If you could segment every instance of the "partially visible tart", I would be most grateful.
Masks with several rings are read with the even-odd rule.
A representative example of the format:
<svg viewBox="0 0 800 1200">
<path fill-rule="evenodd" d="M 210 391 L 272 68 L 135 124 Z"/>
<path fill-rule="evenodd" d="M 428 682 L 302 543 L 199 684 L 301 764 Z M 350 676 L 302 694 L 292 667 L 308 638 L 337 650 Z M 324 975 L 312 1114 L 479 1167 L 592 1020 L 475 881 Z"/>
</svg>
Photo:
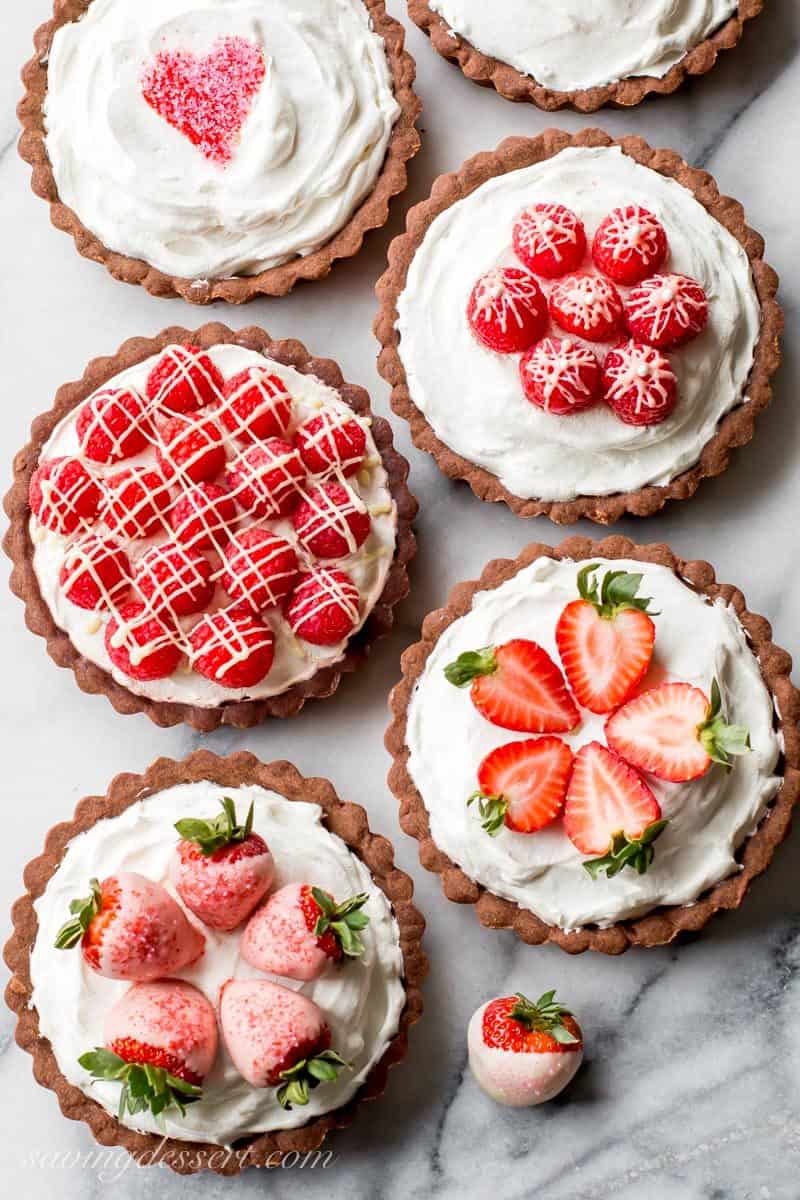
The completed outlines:
<svg viewBox="0 0 800 1200">
<path fill-rule="evenodd" d="M 719 52 L 733 48 L 740 40 L 745 22 L 761 13 L 764 0 L 653 0 L 633 5 L 624 0 L 558 0 L 511 0 L 498 9 L 478 0 L 408 0 L 409 15 L 430 38 L 439 55 L 457 63 L 471 80 L 497 90 L 505 99 L 530 102 L 547 111 L 569 106 L 588 113 L 606 105 L 632 107 L 651 94 L 671 94 L 689 77 L 704 74 L 714 66 Z"/>
<path fill-rule="evenodd" d="M 799 694 L 790 681 L 791 658 L 772 644 L 768 621 L 748 612 L 739 590 L 716 582 L 709 563 L 681 561 L 664 546 L 639 547 L 618 536 L 597 543 L 574 536 L 555 548 L 533 543 L 515 560 L 490 562 L 480 580 L 456 586 L 446 607 L 426 617 L 422 640 L 403 655 L 403 680 L 392 692 L 387 746 L 395 761 L 388 780 L 399 801 L 401 826 L 418 841 L 421 862 L 440 875 L 448 899 L 475 905 L 480 922 L 492 928 L 510 927 L 527 943 L 555 942 L 570 953 L 593 949 L 617 955 L 631 945 L 660 946 L 687 930 L 699 930 L 716 911 L 738 907 L 754 877 L 765 870 L 788 829 L 800 789 Z"/>
<path fill-rule="evenodd" d="M 376 287 L 381 308 L 374 329 L 382 347 L 378 367 L 392 387 L 393 410 L 410 422 L 414 443 L 432 454 L 446 475 L 467 481 L 481 499 L 506 502 L 519 516 L 545 515 L 564 525 L 585 516 L 608 525 L 627 512 L 648 516 L 673 498 L 689 498 L 703 479 L 726 469 L 733 449 L 751 439 L 757 414 L 770 400 L 770 377 L 778 366 L 782 314 L 776 302 L 777 276 L 763 261 L 763 240 L 746 226 L 741 206 L 719 194 L 709 175 L 692 169 L 671 151 L 653 150 L 638 138 L 612 139 L 597 129 L 571 135 L 552 129 L 533 139 L 507 139 L 494 153 L 479 155 L 435 183 L 431 197 L 409 213 L 406 233 L 391 244 L 388 269 Z"/>
<path fill-rule="evenodd" d="M 26 601 L 28 626 L 45 637 L 55 662 L 72 667 L 83 690 L 104 692 L 122 712 L 144 711 L 160 725 L 185 721 L 203 730 L 225 723 L 246 727 L 272 715 L 294 715 L 308 697 L 330 695 L 344 672 L 355 667 L 373 638 L 389 630 L 392 606 L 407 590 L 406 564 L 415 549 L 410 526 L 417 505 L 406 489 L 407 463 L 393 450 L 388 423 L 371 417 L 367 393 L 344 382 L 334 363 L 310 357 L 298 342 L 275 342 L 255 327 L 236 334 L 217 324 L 193 332 L 171 329 L 151 340 L 132 339 L 114 357 L 91 362 L 81 382 L 60 389 L 53 410 L 34 424 L 32 443 L 16 459 L 16 482 L 5 503 L 12 522 L 4 545 L 14 562 L 11 588 Z"/>
<path fill-rule="evenodd" d="M 86 798 L 72 820 L 51 831 L 44 854 L 26 868 L 29 891 L 14 907 L 14 933 L 4 952 L 13 974 L 5 999 L 18 1016 L 17 1042 L 34 1057 L 36 1077 L 55 1092 L 66 1115 L 86 1122 L 97 1139 L 186 1174 L 208 1169 L 229 1176 L 248 1166 L 277 1166 L 289 1151 L 307 1152 L 319 1147 L 329 1130 L 350 1124 L 359 1101 L 379 1096 L 385 1087 L 387 1070 L 405 1056 L 408 1030 L 421 1013 L 420 985 L 428 965 L 419 945 L 425 922 L 411 903 L 411 881 L 394 867 L 390 843 L 370 834 L 362 808 L 339 800 L 328 781 L 303 779 L 289 763 L 261 764 L 249 753 L 220 758 L 201 750 L 180 763 L 161 758 L 143 775 L 120 775 L 104 797 Z M 248 967 L 237 951 L 245 924 L 222 929 L 187 888 L 186 846 L 196 849 L 195 873 L 227 872 L 216 892 L 220 905 L 236 910 L 248 885 L 246 862 L 270 857 L 260 891 L 302 881 L 343 898 L 356 892 L 360 915 L 359 945 L 343 962 L 327 957 L 315 977 L 302 984 Z M 161 977 L 139 971 L 142 944 L 133 931 L 143 885 L 164 898 L 150 914 L 153 938 L 158 936 L 162 908 L 169 902 L 204 945 L 199 957 Z M 293 1062 L 302 1046 L 322 1061 L 315 1077 Z M 96 896 L 89 911 L 70 903 L 86 891 L 91 877 Z M 131 971 L 121 980 L 109 965 L 125 953 Z M 246 828 L 232 827 L 220 815 L 220 800 L 229 814 L 246 819 Z M 183 884 L 175 891 L 175 866 L 180 860 Z M 252 893 L 247 905 L 258 913 L 259 894 Z"/>
</svg>

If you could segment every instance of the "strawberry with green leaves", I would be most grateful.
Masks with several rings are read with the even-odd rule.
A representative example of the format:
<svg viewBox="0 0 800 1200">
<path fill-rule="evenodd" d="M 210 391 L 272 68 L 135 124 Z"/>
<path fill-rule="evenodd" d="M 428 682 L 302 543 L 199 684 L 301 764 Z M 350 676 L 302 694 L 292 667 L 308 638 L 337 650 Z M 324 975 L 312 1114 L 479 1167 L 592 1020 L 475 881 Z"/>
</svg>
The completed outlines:
<svg viewBox="0 0 800 1200">
<path fill-rule="evenodd" d="M 492 724 L 511 731 L 537 733 L 555 733 L 573 730 L 580 722 L 579 712 L 566 686 L 560 670 L 541 646 L 531 640 L 515 639 L 501 645 L 463 653 L 445 668 L 445 676 L 450 683 L 459 688 L 470 687 L 470 695 L 475 708 Z"/>
<path fill-rule="evenodd" d="M 303 883 L 290 883 L 275 892 L 251 918 L 241 938 L 240 954 L 251 966 L 268 973 L 303 981 L 316 979 L 330 963 L 341 963 L 344 959 L 361 957 L 365 949 L 360 933 L 369 924 L 369 916 L 363 910 L 370 897 L 365 893 L 359 893 L 339 902 L 323 889 Z"/>
<path fill-rule="evenodd" d="M 498 747 L 485 756 L 478 769 L 479 788 L 468 800 L 468 805 L 477 801 L 482 827 L 491 836 L 497 836 L 503 828 L 526 834 L 532 833 L 554 822 L 563 809 L 573 762 L 573 752 L 562 739 L 552 736 L 513 742 Z"/>
</svg>

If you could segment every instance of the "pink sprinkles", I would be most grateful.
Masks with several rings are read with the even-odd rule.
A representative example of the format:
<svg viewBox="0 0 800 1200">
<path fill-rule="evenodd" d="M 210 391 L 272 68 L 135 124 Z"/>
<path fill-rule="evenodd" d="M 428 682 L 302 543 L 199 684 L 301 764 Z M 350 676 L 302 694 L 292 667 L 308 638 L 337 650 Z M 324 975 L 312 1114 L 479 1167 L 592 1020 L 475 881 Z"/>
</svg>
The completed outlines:
<svg viewBox="0 0 800 1200">
<path fill-rule="evenodd" d="M 183 50 L 161 51 L 143 73 L 141 83 L 144 99 L 166 121 L 190 140 L 205 157 L 223 166 L 231 160 L 236 140 L 250 110 L 253 98 L 262 84 L 266 71 L 264 56 L 259 46 L 243 37 L 231 36 L 218 39 L 204 58 Z"/>
</svg>

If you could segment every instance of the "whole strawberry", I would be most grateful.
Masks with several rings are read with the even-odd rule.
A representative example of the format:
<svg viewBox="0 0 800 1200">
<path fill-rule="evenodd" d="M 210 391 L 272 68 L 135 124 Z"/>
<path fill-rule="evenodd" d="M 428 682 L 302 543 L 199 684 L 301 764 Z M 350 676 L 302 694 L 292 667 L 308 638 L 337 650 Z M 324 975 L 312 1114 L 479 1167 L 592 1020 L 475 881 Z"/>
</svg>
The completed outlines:
<svg viewBox="0 0 800 1200">
<path fill-rule="evenodd" d="M 365 948 L 359 933 L 369 924 L 369 916 L 362 910 L 368 899 L 367 893 L 360 893 L 338 903 L 325 890 L 303 883 L 291 883 L 278 890 L 251 918 L 241 939 L 240 955 L 252 966 L 265 972 L 303 981 L 316 979 L 331 961 L 338 963 L 345 957 L 356 958 L 363 954 Z"/>
<path fill-rule="evenodd" d="M 272 885 L 275 873 L 273 857 L 264 839 L 252 831 L 253 807 L 252 802 L 243 825 L 237 823 L 235 804 L 229 797 L 221 798 L 222 813 L 213 819 L 184 818 L 176 822 L 175 828 L 181 836 L 171 866 L 172 881 L 183 903 L 206 925 L 214 929 L 227 931 L 233 929 L 247 918 Z"/>
</svg>

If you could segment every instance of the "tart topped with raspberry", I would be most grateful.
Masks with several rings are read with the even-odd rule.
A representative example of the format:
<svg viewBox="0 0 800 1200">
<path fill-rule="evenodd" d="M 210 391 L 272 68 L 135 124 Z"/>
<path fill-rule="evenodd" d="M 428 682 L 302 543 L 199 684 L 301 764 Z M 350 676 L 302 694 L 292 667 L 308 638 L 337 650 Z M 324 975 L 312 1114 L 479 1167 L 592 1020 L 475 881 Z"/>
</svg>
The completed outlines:
<svg viewBox="0 0 800 1200">
<path fill-rule="evenodd" d="M 671 152 L 653 151 L 635 138 L 616 143 L 597 130 L 571 136 L 553 130 L 534 139 L 511 139 L 441 181 L 390 249 L 389 270 L 377 286 L 381 307 L 375 330 L 384 347 L 379 366 L 393 387 L 392 407 L 410 421 L 415 443 L 433 454 L 447 475 L 466 479 L 481 498 L 506 501 L 519 515 L 547 514 L 562 524 L 586 516 L 607 524 L 629 511 L 644 516 L 695 491 L 701 478 L 726 468 L 732 448 L 750 439 L 756 415 L 770 399 L 769 378 L 777 365 L 781 315 L 774 298 L 778 280 L 760 258 L 764 244 L 745 224 L 740 207 L 718 195 L 706 175 L 692 170 Z"/>
<path fill-rule="evenodd" d="M 111 363 L 92 364 L 81 384 L 61 392 L 30 453 L 25 454 L 9 506 L 13 521 L 7 548 L 18 566 L 11 584 L 38 612 L 34 627 L 62 645 L 82 687 L 105 691 L 123 712 L 141 708 L 162 724 L 184 719 L 204 729 L 226 721 L 249 725 L 266 715 L 295 713 L 307 695 L 328 695 L 374 634 L 388 627 L 389 607 L 407 588 L 404 565 L 414 546 L 408 525 L 415 506 L 405 488 L 406 464 L 393 452 L 388 425 L 371 418 L 365 393 L 344 383 L 333 364 L 308 358 L 297 343 L 273 343 L 257 330 L 234 336 L 213 325 L 193 341 L 163 336 L 150 343 L 129 343 Z"/>
</svg>

